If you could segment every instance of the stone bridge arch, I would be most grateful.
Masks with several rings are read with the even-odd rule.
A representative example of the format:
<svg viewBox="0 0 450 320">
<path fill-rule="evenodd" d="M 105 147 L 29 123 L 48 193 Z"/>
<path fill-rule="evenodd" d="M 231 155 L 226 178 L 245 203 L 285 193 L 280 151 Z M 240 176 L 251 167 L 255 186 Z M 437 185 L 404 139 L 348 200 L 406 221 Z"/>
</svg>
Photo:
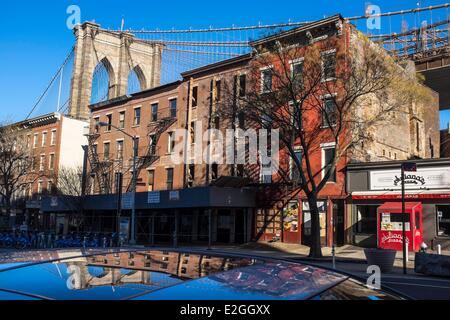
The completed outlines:
<svg viewBox="0 0 450 320">
<path fill-rule="evenodd" d="M 111 69 L 108 97 L 110 99 L 127 94 L 128 76 L 132 70 L 136 70 L 142 90 L 160 85 L 161 60 L 163 45 L 159 43 L 152 43 L 137 39 L 131 34 L 124 32 L 115 32 L 101 29 L 99 25 L 91 22 L 87 22 L 75 28 L 76 44 L 70 96 L 70 109 L 69 113 L 72 117 L 83 119 L 89 119 L 89 106 L 91 98 L 94 71 L 99 63 L 107 61 L 107 68 Z"/>
</svg>

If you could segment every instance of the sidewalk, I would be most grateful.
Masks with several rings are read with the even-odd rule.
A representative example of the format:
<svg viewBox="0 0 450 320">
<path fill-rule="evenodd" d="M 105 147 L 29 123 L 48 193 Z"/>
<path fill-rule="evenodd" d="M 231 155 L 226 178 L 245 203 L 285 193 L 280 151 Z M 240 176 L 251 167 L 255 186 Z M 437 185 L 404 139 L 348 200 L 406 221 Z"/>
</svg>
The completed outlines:
<svg viewBox="0 0 450 320">
<path fill-rule="evenodd" d="M 295 244 L 259 242 L 257 243 L 251 243 L 240 246 L 214 246 L 212 250 L 228 252 L 237 252 L 245 254 L 250 254 L 275 258 L 293 259 L 298 260 L 309 261 L 314 264 L 322 265 L 330 267 L 332 263 L 332 248 L 322 248 L 323 258 L 319 259 L 309 258 L 309 247 Z M 363 248 L 350 245 L 336 248 L 336 264 L 337 268 L 347 272 L 362 273 L 366 274 L 367 268 L 367 263 Z M 402 252 L 397 252 L 394 268 L 392 274 L 399 275 L 403 273 L 403 257 Z M 409 260 L 407 264 L 408 274 L 422 276 L 414 273 L 414 267 L 415 253 L 409 253 Z M 443 251 L 442 255 L 450 255 L 450 251 Z"/>
</svg>

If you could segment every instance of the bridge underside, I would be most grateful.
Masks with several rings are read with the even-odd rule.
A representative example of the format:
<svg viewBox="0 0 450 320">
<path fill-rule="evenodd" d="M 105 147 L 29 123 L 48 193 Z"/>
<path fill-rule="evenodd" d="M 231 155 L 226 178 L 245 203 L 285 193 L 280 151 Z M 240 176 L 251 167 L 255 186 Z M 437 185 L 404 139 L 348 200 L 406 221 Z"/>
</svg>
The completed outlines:
<svg viewBox="0 0 450 320">
<path fill-rule="evenodd" d="M 421 72 L 425 77 L 425 84 L 432 89 L 439 93 L 440 105 L 440 110 L 445 110 L 450 109 L 450 57 L 444 57 L 436 60 L 420 63 L 416 63 L 417 70 Z"/>
</svg>

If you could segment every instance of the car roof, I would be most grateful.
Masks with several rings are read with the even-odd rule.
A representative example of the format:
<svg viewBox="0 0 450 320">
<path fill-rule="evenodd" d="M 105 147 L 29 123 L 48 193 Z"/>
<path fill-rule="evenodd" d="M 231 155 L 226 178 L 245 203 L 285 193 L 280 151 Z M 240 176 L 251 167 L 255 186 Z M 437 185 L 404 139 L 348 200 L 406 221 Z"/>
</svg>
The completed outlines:
<svg viewBox="0 0 450 320">
<path fill-rule="evenodd" d="M 48 253 L 34 252 L 22 257 L 22 261 L 14 264 L 0 259 L 0 300 L 46 299 L 51 300 L 279 300 L 303 300 L 310 299 L 348 280 L 350 276 L 304 263 L 276 260 L 268 258 L 226 254 L 208 251 L 191 251 L 160 249 L 145 250 L 92 252 L 72 251 L 52 251 Z"/>
</svg>

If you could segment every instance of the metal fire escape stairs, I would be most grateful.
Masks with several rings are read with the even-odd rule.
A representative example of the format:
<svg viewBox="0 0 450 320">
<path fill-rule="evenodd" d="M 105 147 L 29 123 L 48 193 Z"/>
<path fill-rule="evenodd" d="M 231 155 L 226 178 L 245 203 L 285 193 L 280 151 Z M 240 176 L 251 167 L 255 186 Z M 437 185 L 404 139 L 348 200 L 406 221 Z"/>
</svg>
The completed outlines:
<svg viewBox="0 0 450 320">
<path fill-rule="evenodd" d="M 97 181 L 99 192 L 102 193 L 111 193 L 112 189 L 112 172 L 114 168 L 114 162 L 108 156 L 108 159 L 101 159 L 95 147 L 95 143 L 100 136 L 100 133 L 92 133 L 87 136 L 88 138 L 88 160 L 90 168 L 90 176 L 95 178 L 96 183 Z"/>
<path fill-rule="evenodd" d="M 168 117 L 149 123 L 148 128 L 148 143 L 146 147 L 146 150 L 143 156 L 139 156 L 136 160 L 136 174 L 138 178 L 142 170 L 149 167 L 153 164 L 160 159 L 158 144 L 161 137 L 178 119 L 172 117 Z M 132 178 L 133 158 L 129 159 L 128 168 L 125 172 L 130 172 L 129 178 L 127 184 L 127 188 L 126 192 L 130 192 L 132 188 Z"/>
</svg>

